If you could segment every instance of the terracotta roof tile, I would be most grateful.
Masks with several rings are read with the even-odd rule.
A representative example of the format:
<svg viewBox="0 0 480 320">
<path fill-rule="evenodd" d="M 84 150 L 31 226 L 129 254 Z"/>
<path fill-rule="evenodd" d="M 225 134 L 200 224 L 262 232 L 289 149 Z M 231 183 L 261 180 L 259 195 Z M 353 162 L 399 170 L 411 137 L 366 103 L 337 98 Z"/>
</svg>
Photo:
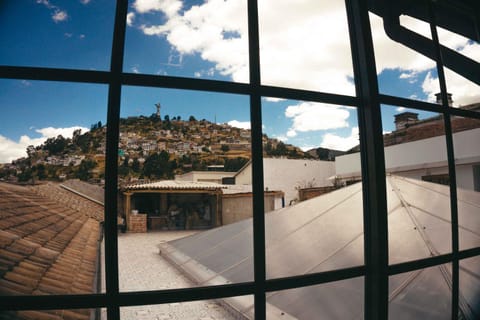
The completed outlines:
<svg viewBox="0 0 480 320">
<path fill-rule="evenodd" d="M 103 207 L 81 206 L 85 200 L 77 195 L 69 196 L 70 201 L 76 206 L 70 206 L 61 201 L 56 201 L 43 195 L 36 193 L 30 188 L 8 185 L 0 182 L 0 294 L 16 295 L 33 294 L 57 294 L 86 293 L 93 292 L 95 275 L 97 271 L 96 263 L 100 228 L 98 216 L 103 216 Z M 25 311 L 1 313 L 0 319 L 89 319 L 91 310 L 58 310 L 56 311 Z"/>
</svg>

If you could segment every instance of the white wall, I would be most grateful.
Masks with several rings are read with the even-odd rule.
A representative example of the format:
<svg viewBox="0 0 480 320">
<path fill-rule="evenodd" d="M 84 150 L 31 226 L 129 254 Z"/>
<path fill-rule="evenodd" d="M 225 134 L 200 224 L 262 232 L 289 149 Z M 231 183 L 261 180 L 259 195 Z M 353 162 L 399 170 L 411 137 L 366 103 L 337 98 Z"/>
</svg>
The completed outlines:
<svg viewBox="0 0 480 320">
<path fill-rule="evenodd" d="M 332 185 L 331 181 L 327 179 L 335 174 L 335 163 L 331 161 L 308 160 L 273 158 L 264 158 L 264 188 L 273 191 L 283 191 L 285 194 L 285 205 L 288 206 L 292 200 L 298 198 L 298 193 L 296 189 L 299 186 L 304 187 L 311 183 L 317 187 Z M 252 184 L 251 164 L 236 176 L 236 184 Z"/>
<path fill-rule="evenodd" d="M 210 171 L 194 171 L 183 174 L 175 176 L 175 180 L 180 181 L 206 182 L 211 182 L 220 183 L 222 182 L 222 178 L 227 177 L 233 177 L 236 173 L 232 172 Z"/>
<path fill-rule="evenodd" d="M 390 172 L 418 179 L 425 175 L 447 173 L 447 157 L 445 135 L 391 146 L 385 147 L 385 159 L 387 172 Z M 453 134 L 454 148 L 454 153 L 457 166 L 457 183 L 458 187 L 473 190 L 473 172 L 472 165 L 480 163 L 480 128 L 464 131 Z M 335 165 L 336 175 L 346 177 L 353 176 L 360 177 L 360 157 L 358 153 L 336 157 Z"/>
</svg>

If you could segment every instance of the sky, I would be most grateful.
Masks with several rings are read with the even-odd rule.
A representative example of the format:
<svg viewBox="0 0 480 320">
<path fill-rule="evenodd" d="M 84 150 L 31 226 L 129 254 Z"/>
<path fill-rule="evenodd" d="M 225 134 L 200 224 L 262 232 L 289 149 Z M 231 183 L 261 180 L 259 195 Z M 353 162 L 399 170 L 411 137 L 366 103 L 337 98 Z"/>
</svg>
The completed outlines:
<svg viewBox="0 0 480 320">
<path fill-rule="evenodd" d="M 248 52 L 246 0 L 132 0 L 129 4 L 123 72 L 163 75 L 242 82 L 248 82 Z M 263 84 L 349 95 L 354 95 L 353 75 L 344 0 L 301 0 L 292 5 L 291 0 L 261 0 L 259 6 L 261 78 Z M 109 70 L 115 2 L 110 0 L 24 0 L 0 2 L 0 65 L 31 66 L 94 70 Z M 0 164 L 24 156 L 27 145 L 39 145 L 48 138 L 61 134 L 69 138 L 78 127 L 85 133 L 98 120 L 105 124 L 108 87 L 103 85 L 0 79 Z M 358 128 L 356 108 L 263 97 L 262 102 L 263 131 L 269 136 L 297 146 L 305 150 L 319 146 L 342 150 L 346 150 L 358 144 Z M 191 114 L 197 118 L 246 128 L 250 126 L 248 96 L 125 86 L 122 90 L 121 117 L 149 115 L 156 111 L 155 104 L 161 103 L 161 115 L 178 116 L 187 120 Z M 390 40 L 385 34 L 381 19 L 371 14 L 371 23 L 380 93 L 432 102 L 439 88 L 434 62 Z M 446 69 L 448 91 L 453 94 L 454 104 L 458 106 L 480 101 L 479 87 Z M 444 30 L 439 30 L 440 43 L 480 62 L 480 45 Z M 405 111 L 417 112 L 424 118 L 434 114 L 405 109 L 401 106 L 382 106 L 382 121 L 384 133 L 394 130 L 393 115 Z M 402 17 L 401 24 L 429 38 L 429 25 L 409 17 Z"/>
</svg>

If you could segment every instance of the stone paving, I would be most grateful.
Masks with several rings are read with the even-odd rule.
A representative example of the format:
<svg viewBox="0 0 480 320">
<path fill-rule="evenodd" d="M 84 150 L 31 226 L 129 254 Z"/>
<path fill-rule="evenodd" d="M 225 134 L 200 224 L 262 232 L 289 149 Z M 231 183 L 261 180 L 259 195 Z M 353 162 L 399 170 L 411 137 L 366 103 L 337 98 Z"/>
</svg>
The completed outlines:
<svg viewBox="0 0 480 320">
<path fill-rule="evenodd" d="M 164 241 L 168 241 L 195 233 L 191 231 L 157 231 L 159 232 L 119 234 L 118 242 L 119 252 L 119 285 L 121 291 L 139 291 L 180 288 L 190 287 L 194 284 L 159 255 L 158 244 Z M 140 306 L 121 308 L 121 320 L 135 319 L 146 320 L 213 320 L 222 319 L 231 320 L 236 319 L 213 300 L 190 302 Z M 102 319 L 106 319 L 104 312 L 102 312 Z"/>
</svg>

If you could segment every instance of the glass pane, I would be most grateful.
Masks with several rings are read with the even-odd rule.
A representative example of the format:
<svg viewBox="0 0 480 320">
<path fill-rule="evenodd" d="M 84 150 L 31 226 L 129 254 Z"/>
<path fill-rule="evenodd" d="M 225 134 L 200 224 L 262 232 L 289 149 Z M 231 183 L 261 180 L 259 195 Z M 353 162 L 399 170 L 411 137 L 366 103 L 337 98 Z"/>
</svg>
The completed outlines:
<svg viewBox="0 0 480 320">
<path fill-rule="evenodd" d="M 459 305 L 460 310 L 466 319 L 474 319 L 480 317 L 480 279 L 480 257 L 476 257 L 465 259 L 460 261 L 460 296 L 459 300 L 460 306 Z"/>
<path fill-rule="evenodd" d="M 99 265 L 101 230 L 100 224 L 103 220 L 103 193 L 105 138 L 106 128 L 105 124 L 107 86 L 34 81 L 20 81 L 2 80 L 0 84 L 0 105 L 4 106 L 0 127 L 0 159 L 1 164 L 0 203 L 0 293 L 9 295 L 24 294 L 68 294 L 97 292 L 100 288 Z"/>
<path fill-rule="evenodd" d="M 442 265 L 434 267 L 418 270 L 408 273 L 390 276 L 389 281 L 389 319 L 446 319 L 451 319 L 451 276 L 450 265 Z"/>
<path fill-rule="evenodd" d="M 399 97 L 417 100 L 434 102 L 436 93 L 440 92 L 439 82 L 437 78 L 436 65 L 435 61 L 430 59 L 392 39 L 385 33 L 384 24 L 382 18 L 370 13 L 370 18 L 375 55 L 379 89 L 381 93 Z M 425 25 L 417 20 L 412 18 L 402 16 L 401 24 L 416 33 L 427 34 Z"/>
<path fill-rule="evenodd" d="M 440 44 L 463 55 L 464 56 L 477 62 L 480 62 L 480 44 L 476 41 L 474 39 L 470 39 L 460 34 L 458 34 L 441 27 L 437 27 L 437 30 Z M 472 26 L 474 26 L 474 22 L 471 20 Z M 466 23 L 469 20 L 465 20 Z"/>
<path fill-rule="evenodd" d="M 235 297 L 222 300 L 203 300 L 192 302 L 170 303 L 166 304 L 148 305 L 129 307 L 120 307 L 120 315 L 122 320 L 139 319 L 157 319 L 161 320 L 176 319 L 223 319 L 227 320 L 242 319 L 253 319 L 253 309 L 247 308 L 253 304 L 253 296 L 243 296 L 239 297 Z"/>
<path fill-rule="evenodd" d="M 300 101 L 270 101 L 264 98 L 263 107 L 264 130 L 267 136 L 277 137 L 272 141 L 264 141 L 264 185 L 266 190 L 283 193 L 282 210 L 272 211 L 266 215 L 267 277 L 283 277 L 363 264 L 363 225 L 361 184 L 353 184 L 361 179 L 358 132 L 358 127 L 355 108 Z"/>
<path fill-rule="evenodd" d="M 251 141 L 248 97 L 215 93 L 157 89 L 137 87 L 124 87 L 120 125 L 119 164 L 120 198 L 118 204 L 122 232 L 119 237 L 119 258 L 120 288 L 125 291 L 185 287 L 196 285 L 208 285 L 253 280 L 252 265 L 247 263 L 240 276 L 223 274 L 244 261 L 252 261 L 252 184 L 237 184 L 236 175 L 249 163 L 251 152 Z M 153 274 L 150 270 L 163 270 Z"/>
<path fill-rule="evenodd" d="M 40 0 L 36 1 L 3 1 L 0 16 L 1 25 L 0 32 L 0 65 L 9 65 L 43 67 L 107 70 L 110 64 L 115 6 L 115 2 L 109 1 L 57 1 Z"/>
<path fill-rule="evenodd" d="M 95 319 L 101 319 L 97 317 L 99 317 L 103 311 L 103 308 L 101 312 L 100 309 L 66 309 L 62 310 L 33 310 L 11 311 L 2 311 L 0 315 L 2 319 Z"/>
<path fill-rule="evenodd" d="M 259 1 L 260 54 L 262 78 L 262 84 L 353 95 L 354 93 L 353 72 L 348 27 L 344 2 L 339 0 L 331 1 L 301 1 L 292 5 L 291 1 L 284 0 Z"/>
<path fill-rule="evenodd" d="M 319 285 L 286 290 L 273 292 L 267 294 L 267 319 L 279 319 L 292 317 L 292 319 L 318 319 L 320 314 L 322 320 L 337 319 L 359 319 L 363 318 L 364 288 L 364 278 L 353 278 Z"/>
<path fill-rule="evenodd" d="M 433 113 L 410 109 L 406 110 L 392 106 L 382 106 L 383 129 L 389 132 L 384 134 L 385 156 L 387 175 L 387 198 L 389 213 L 389 257 L 390 263 L 397 263 L 451 252 L 451 240 L 449 180 L 443 117 Z"/>
<path fill-rule="evenodd" d="M 480 100 L 480 85 L 467 77 L 470 72 L 471 74 L 471 68 L 465 67 L 463 71 L 452 69 L 447 63 L 444 69 L 448 91 L 451 94 L 449 104 L 455 107 L 479 112 L 480 108 L 478 104 Z M 437 30 L 440 44 L 460 54 L 460 59 L 465 59 L 468 63 L 472 64 L 472 68 L 480 62 L 480 44 L 459 34 L 454 33 L 445 29 L 438 27 Z M 467 18 L 464 22 L 468 23 Z"/>
<path fill-rule="evenodd" d="M 445 75 L 449 96 L 448 94 L 448 99 L 449 106 L 457 107 L 462 109 L 479 112 L 480 110 L 480 86 L 469 80 L 463 77 L 459 74 L 447 68 L 444 68 Z M 436 100 L 437 103 L 441 103 L 441 100 Z M 440 97 L 436 95 L 436 99 L 440 99 Z"/>
<path fill-rule="evenodd" d="M 248 52 L 247 1 L 173 1 L 162 2 L 148 1 L 130 1 L 127 25 L 124 68 L 124 72 L 153 74 L 223 80 L 239 82 L 247 82 L 249 74 L 248 67 Z"/>
<path fill-rule="evenodd" d="M 406 15 L 402 14 L 399 18 L 401 26 L 406 28 L 422 36 L 431 40 L 432 39 L 431 35 L 430 24 L 422 20 Z"/>
<path fill-rule="evenodd" d="M 460 117 L 452 116 L 451 121 L 453 136 L 455 161 L 457 192 L 457 197 L 459 229 L 459 245 L 461 250 L 480 246 L 480 218 L 478 214 L 478 209 L 480 205 L 480 162 L 478 158 L 478 152 L 480 144 L 480 120 L 478 119 Z"/>
</svg>

